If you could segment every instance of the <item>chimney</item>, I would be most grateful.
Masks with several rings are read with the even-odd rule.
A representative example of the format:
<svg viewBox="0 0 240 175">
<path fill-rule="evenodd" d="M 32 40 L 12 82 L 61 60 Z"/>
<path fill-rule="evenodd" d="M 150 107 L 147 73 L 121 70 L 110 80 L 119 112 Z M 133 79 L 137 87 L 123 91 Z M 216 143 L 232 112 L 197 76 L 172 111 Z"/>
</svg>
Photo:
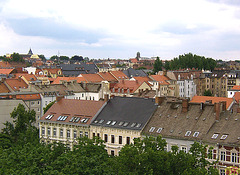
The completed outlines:
<svg viewBox="0 0 240 175">
<path fill-rule="evenodd" d="M 216 114 L 216 115 L 215 119 L 218 120 L 219 120 L 220 116 L 220 103 L 214 103 L 214 111 Z"/>
<path fill-rule="evenodd" d="M 222 101 L 222 111 L 226 111 L 226 101 Z"/>
<path fill-rule="evenodd" d="M 187 112 L 188 110 L 188 99 L 182 99 L 182 112 Z"/>
<path fill-rule="evenodd" d="M 56 101 L 58 102 L 65 97 L 62 95 L 60 96 L 56 96 Z"/>
<path fill-rule="evenodd" d="M 155 105 L 161 105 L 165 98 L 166 97 L 160 97 L 156 96 L 155 99 Z"/>
<path fill-rule="evenodd" d="M 21 81 L 21 77 L 19 75 L 18 80 L 20 83 Z"/>
<path fill-rule="evenodd" d="M 204 110 L 204 103 L 202 101 L 200 104 L 200 109 L 203 110 Z"/>
<path fill-rule="evenodd" d="M 109 95 L 108 94 L 104 94 L 104 102 L 108 102 L 109 98 Z"/>
</svg>

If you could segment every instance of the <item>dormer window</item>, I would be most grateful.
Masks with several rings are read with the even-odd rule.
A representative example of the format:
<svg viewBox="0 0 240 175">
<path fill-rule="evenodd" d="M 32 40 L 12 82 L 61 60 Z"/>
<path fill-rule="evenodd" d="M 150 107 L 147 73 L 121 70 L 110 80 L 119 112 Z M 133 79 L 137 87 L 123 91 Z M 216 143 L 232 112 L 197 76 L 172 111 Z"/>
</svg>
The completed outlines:
<svg viewBox="0 0 240 175">
<path fill-rule="evenodd" d="M 185 135 L 186 136 L 190 136 L 191 132 L 192 131 L 187 131 Z"/>
<path fill-rule="evenodd" d="M 153 132 L 155 129 L 155 127 L 151 127 L 149 130 L 149 132 Z"/>
<path fill-rule="evenodd" d="M 218 134 L 212 134 L 214 135 L 210 138 L 215 139 L 218 137 Z"/>
<path fill-rule="evenodd" d="M 227 135 L 222 135 L 220 139 L 223 140 L 224 140 L 229 136 Z"/>
<path fill-rule="evenodd" d="M 195 132 L 193 135 L 193 137 L 198 137 L 199 133 L 200 132 Z"/>
<path fill-rule="evenodd" d="M 159 133 L 161 132 L 163 128 L 158 128 L 156 132 Z"/>
</svg>

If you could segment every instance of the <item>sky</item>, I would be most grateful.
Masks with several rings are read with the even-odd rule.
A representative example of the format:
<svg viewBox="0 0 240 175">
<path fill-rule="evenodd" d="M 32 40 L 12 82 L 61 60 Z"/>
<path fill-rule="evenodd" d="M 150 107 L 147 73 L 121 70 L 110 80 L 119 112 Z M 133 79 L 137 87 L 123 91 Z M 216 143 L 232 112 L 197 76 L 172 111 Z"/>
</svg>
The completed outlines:
<svg viewBox="0 0 240 175">
<path fill-rule="evenodd" d="M 67 56 L 71 57 L 75 55 L 80 55 L 84 57 L 105 59 L 109 58 L 122 59 L 127 59 L 135 57 L 137 52 L 141 52 L 141 57 L 154 57 L 158 56 L 163 60 L 169 60 L 187 53 L 191 53 L 215 59 L 230 60 L 236 60 L 240 59 L 240 0 L 135 0 L 28 0 L 0 0 L 0 55 L 16 52 L 26 55 L 31 47 L 34 54 L 42 54 L 48 58 L 54 55 Z"/>
</svg>

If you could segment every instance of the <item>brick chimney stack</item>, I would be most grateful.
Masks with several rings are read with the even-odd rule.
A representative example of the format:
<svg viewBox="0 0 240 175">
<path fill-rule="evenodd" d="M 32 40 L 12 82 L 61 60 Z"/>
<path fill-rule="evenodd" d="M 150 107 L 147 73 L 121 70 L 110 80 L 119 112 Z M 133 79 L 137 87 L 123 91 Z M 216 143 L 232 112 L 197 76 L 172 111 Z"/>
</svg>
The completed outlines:
<svg viewBox="0 0 240 175">
<path fill-rule="evenodd" d="M 165 98 L 166 97 L 160 97 L 156 96 L 155 99 L 155 105 L 161 105 Z"/>
<path fill-rule="evenodd" d="M 62 95 L 61 96 L 57 96 L 56 99 L 57 103 L 58 102 L 65 97 Z"/>
<path fill-rule="evenodd" d="M 182 112 L 187 112 L 188 110 L 188 99 L 182 99 Z"/>
<path fill-rule="evenodd" d="M 108 94 L 104 94 L 104 102 L 108 102 L 109 98 L 109 95 Z"/>
<path fill-rule="evenodd" d="M 220 103 L 214 103 L 214 111 L 216 114 L 216 115 L 215 119 L 218 120 L 220 119 Z"/>
</svg>

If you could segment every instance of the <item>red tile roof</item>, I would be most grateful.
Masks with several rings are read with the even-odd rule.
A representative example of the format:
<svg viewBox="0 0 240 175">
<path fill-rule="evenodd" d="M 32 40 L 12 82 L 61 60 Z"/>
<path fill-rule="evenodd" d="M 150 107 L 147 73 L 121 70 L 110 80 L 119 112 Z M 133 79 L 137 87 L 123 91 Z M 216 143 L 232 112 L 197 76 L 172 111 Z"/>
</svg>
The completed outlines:
<svg viewBox="0 0 240 175">
<path fill-rule="evenodd" d="M 49 120 L 52 121 L 66 122 L 70 123 L 70 120 L 73 117 L 80 117 L 80 120 L 77 122 L 71 122 L 71 123 L 86 124 L 90 124 L 91 120 L 105 103 L 104 101 L 95 101 L 85 100 L 65 99 L 61 99 L 61 100 L 53 105 L 41 118 L 41 120 L 45 120 L 46 122 L 46 116 L 53 114 L 53 117 Z M 66 120 L 65 121 L 61 121 L 57 120 L 59 117 L 60 116 L 68 116 Z M 90 119 L 85 123 L 81 123 L 81 120 L 85 118 L 86 118 Z"/>
<path fill-rule="evenodd" d="M 0 93 L 6 93 L 10 92 L 10 91 L 4 83 L 0 82 Z"/>
<path fill-rule="evenodd" d="M 98 73 L 104 80 L 109 81 L 117 81 L 117 79 L 109 72 L 100 72 Z"/>
<path fill-rule="evenodd" d="M 0 69 L 0 74 L 11 74 L 14 69 Z"/>
<path fill-rule="evenodd" d="M 238 85 L 234 85 L 236 86 L 233 86 L 232 90 L 240 90 L 240 86 Z"/>
<path fill-rule="evenodd" d="M 96 74 L 81 74 L 80 78 L 81 77 L 83 77 L 86 81 L 90 83 L 90 82 L 94 83 L 95 82 L 100 82 L 104 80 L 100 75 Z"/>
<path fill-rule="evenodd" d="M 120 89 L 120 93 L 122 93 L 122 89 L 124 89 L 124 93 L 128 93 L 128 89 L 129 89 L 129 93 L 135 93 L 135 91 L 145 82 L 141 82 L 132 80 L 122 80 L 120 81 L 114 85 L 111 89 L 111 91 L 117 93 L 119 92 L 118 90 Z"/>
<path fill-rule="evenodd" d="M 14 79 L 16 78 L 10 78 L 12 79 L 7 79 L 6 78 L 5 83 L 10 86 L 13 91 L 19 91 L 20 88 L 26 88 L 29 86 L 20 78 Z"/>
<path fill-rule="evenodd" d="M 23 77 L 28 81 L 36 81 L 37 79 L 37 77 L 33 74 L 17 73 L 15 74 L 15 78 L 22 77 Z"/>
<path fill-rule="evenodd" d="M 55 79 L 54 80 L 51 84 L 61 84 L 60 80 L 61 81 L 67 81 L 68 82 L 72 80 L 76 80 L 77 82 L 78 83 L 85 82 L 87 81 L 83 78 L 85 77 L 58 77 Z"/>
<path fill-rule="evenodd" d="M 129 59 L 131 63 L 137 63 L 139 61 L 135 58 L 131 58 L 133 59 Z"/>
<path fill-rule="evenodd" d="M 29 100 L 40 100 L 41 99 L 40 94 L 27 94 L 21 95 L 23 94 L 19 95 L 16 95 L 16 99 Z"/>
<path fill-rule="evenodd" d="M 110 71 L 110 72 L 117 80 L 121 80 L 125 79 L 125 80 L 129 78 L 121 71 Z"/>
<path fill-rule="evenodd" d="M 13 66 L 10 64 L 10 63 L 2 61 L 0 61 L 0 68 L 9 68 Z"/>
<path fill-rule="evenodd" d="M 217 103 L 219 103 L 221 101 L 226 101 L 226 103 L 227 109 L 232 102 L 233 102 L 233 98 L 219 97 L 203 96 L 194 96 L 190 102 L 195 103 L 205 103 L 207 101 L 212 100 L 212 104 Z"/>
<path fill-rule="evenodd" d="M 168 85 L 169 83 L 168 84 L 167 80 L 171 80 L 166 76 L 162 75 L 151 75 L 151 78 L 156 81 L 159 82 L 160 85 Z"/>
<path fill-rule="evenodd" d="M 240 92 L 235 92 L 234 98 L 237 104 L 239 104 L 240 96 Z"/>
</svg>

